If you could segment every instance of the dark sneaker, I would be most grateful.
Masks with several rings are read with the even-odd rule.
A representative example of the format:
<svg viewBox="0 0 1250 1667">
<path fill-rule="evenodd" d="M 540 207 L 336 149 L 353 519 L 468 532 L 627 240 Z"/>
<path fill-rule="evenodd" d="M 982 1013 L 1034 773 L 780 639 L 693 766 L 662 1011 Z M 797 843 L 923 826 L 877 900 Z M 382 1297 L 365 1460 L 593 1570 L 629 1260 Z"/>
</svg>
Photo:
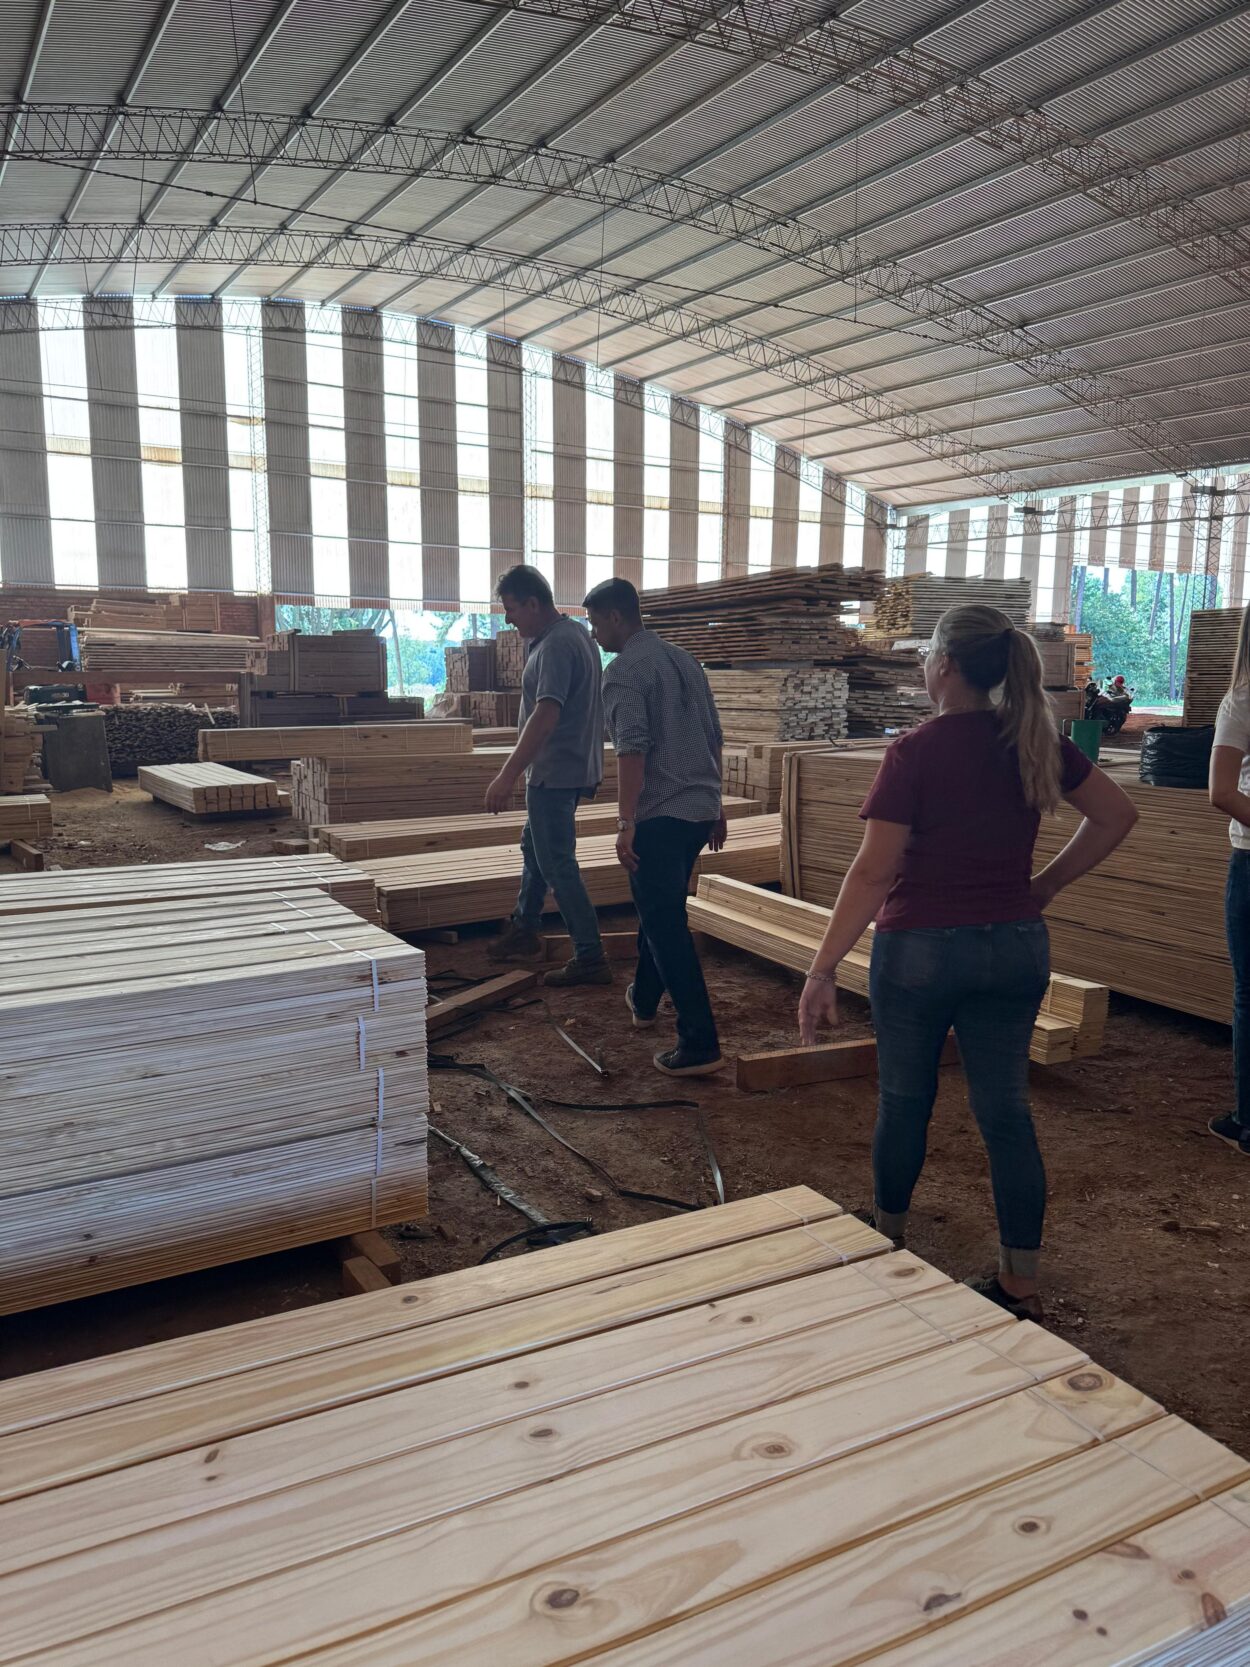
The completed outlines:
<svg viewBox="0 0 1250 1667">
<path fill-rule="evenodd" d="M 647 1015 L 640 1013 L 635 1005 L 634 996 L 634 986 L 632 982 L 627 988 L 625 994 L 626 1004 L 631 1014 L 633 1027 L 637 1029 L 652 1029 L 656 1022 L 656 1014 Z"/>
<path fill-rule="evenodd" d="M 548 972 L 542 981 L 547 987 L 564 988 L 587 985 L 607 986 L 614 982 L 610 964 L 605 957 L 595 961 L 580 960 L 575 958 L 566 963 L 564 967 Z"/>
<path fill-rule="evenodd" d="M 1250 1156 L 1250 1130 L 1231 1115 L 1210 1119 L 1207 1126 L 1210 1132 L 1243 1155 Z"/>
<path fill-rule="evenodd" d="M 653 1059 L 654 1066 L 664 1074 L 672 1076 L 709 1076 L 722 1069 L 724 1062 L 723 1057 L 718 1053 L 714 1055 L 698 1055 L 687 1051 L 680 1045 L 674 1049 L 657 1052 Z"/>
<path fill-rule="evenodd" d="M 964 1282 L 971 1290 L 995 1303 L 1018 1320 L 1030 1320 L 1039 1324 L 1044 1323 L 1044 1312 L 1040 1296 L 1014 1297 L 1001 1286 L 997 1277 L 992 1275 L 980 1280 L 970 1279 Z"/>
<path fill-rule="evenodd" d="M 528 961 L 542 960 L 544 951 L 538 931 L 511 923 L 507 929 L 488 945 L 487 956 L 491 962 Z"/>
</svg>

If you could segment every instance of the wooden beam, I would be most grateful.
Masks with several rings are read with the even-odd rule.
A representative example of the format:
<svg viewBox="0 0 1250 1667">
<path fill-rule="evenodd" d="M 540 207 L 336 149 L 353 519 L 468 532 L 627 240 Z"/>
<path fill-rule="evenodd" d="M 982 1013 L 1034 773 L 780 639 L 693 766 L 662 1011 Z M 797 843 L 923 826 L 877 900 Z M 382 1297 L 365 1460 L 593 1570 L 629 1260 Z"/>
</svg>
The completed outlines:
<svg viewBox="0 0 1250 1667">
<path fill-rule="evenodd" d="M 365 1257 L 379 1269 L 390 1283 L 397 1283 L 401 1275 L 401 1260 L 398 1250 L 377 1230 L 366 1230 L 351 1235 L 340 1241 L 340 1251 L 344 1261 L 357 1257 Z"/>
<path fill-rule="evenodd" d="M 426 1015 L 427 1033 L 431 1036 L 437 1035 L 462 1018 L 501 1004 L 518 994 L 537 985 L 538 973 L 532 969 L 517 968 L 450 996 L 428 1007 Z"/>
<path fill-rule="evenodd" d="M 627 931 L 611 931 L 601 932 L 601 939 L 605 954 L 609 960 L 633 960 L 637 953 L 637 928 Z M 568 960 L 574 953 L 572 941 L 568 936 L 556 935 L 543 938 L 545 958 L 548 962 L 562 962 Z"/>
<path fill-rule="evenodd" d="M 739 1055 L 736 1064 L 736 1087 L 746 1091 L 761 1091 L 873 1075 L 877 1069 L 877 1042 L 873 1038 Z M 947 1039 L 940 1061 L 942 1065 L 959 1064 L 959 1054 L 952 1034 Z"/>
<path fill-rule="evenodd" d="M 46 864 L 44 851 L 23 840 L 15 838 L 10 841 L 10 854 L 21 870 L 28 872 L 44 871 Z"/>
<path fill-rule="evenodd" d="M 345 1296 L 361 1295 L 371 1292 L 391 1289 L 391 1282 L 376 1264 L 364 1255 L 347 1258 L 342 1264 L 342 1289 Z"/>
</svg>

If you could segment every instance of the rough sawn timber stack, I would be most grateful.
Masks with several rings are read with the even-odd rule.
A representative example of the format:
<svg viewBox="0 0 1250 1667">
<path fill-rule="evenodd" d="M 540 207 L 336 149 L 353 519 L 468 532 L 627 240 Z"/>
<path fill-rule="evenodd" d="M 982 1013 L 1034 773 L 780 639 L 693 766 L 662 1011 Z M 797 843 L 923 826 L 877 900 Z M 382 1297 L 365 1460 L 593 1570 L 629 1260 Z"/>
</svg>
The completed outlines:
<svg viewBox="0 0 1250 1667">
<path fill-rule="evenodd" d="M 1137 777 L 1135 763 L 1111 765 L 1109 772 L 1138 808 L 1139 821 L 1125 842 L 1091 873 L 1060 893 L 1046 912 L 1054 966 L 1067 973 L 1078 973 L 1121 993 L 1225 1023 L 1232 1021 L 1232 981 L 1223 920 L 1223 899 L 1229 849 L 1226 819 L 1211 810 L 1204 792 L 1146 786 Z M 796 754 L 786 762 L 787 784 L 783 797 L 783 882 L 787 892 L 830 907 L 863 835 L 859 811 L 884 752 L 880 748 Z M 1077 812 L 1062 803 L 1056 816 L 1042 818 L 1034 865 L 1039 869 L 1058 853 L 1080 824 Z"/>
<path fill-rule="evenodd" d="M 1031 606 L 1031 583 L 1026 579 L 994 579 L 982 577 L 941 577 L 927 574 L 905 575 L 886 584 L 873 610 L 871 628 L 874 634 L 898 638 L 929 638 L 942 614 L 952 607 L 975 604 L 992 606 L 1007 614 L 1013 624 L 1022 629 L 1027 625 Z"/>
<path fill-rule="evenodd" d="M 424 1211 L 427 1092 L 424 1034 L 426 991 L 423 956 L 313 888 L 194 897 L 161 892 L 159 866 L 149 868 L 158 902 L 5 913 L 6 969 L 0 969 L 0 1191 L 0 1311 L 9 1313 L 402 1220 Z"/>
<path fill-rule="evenodd" d="M 763 661 L 837 659 L 854 648 L 859 633 L 847 627 L 844 617 L 854 620 L 853 608 L 877 595 L 882 581 L 876 572 L 832 566 L 795 568 L 710 583 L 643 592 L 641 599 L 645 623 L 660 636 L 684 648 L 706 664 L 735 665 Z"/>
<path fill-rule="evenodd" d="M 80 655 L 83 672 L 98 678 L 157 681 L 157 674 L 209 672 L 264 673 L 267 653 L 264 644 L 247 637 L 154 631 L 107 631 L 87 629 L 80 632 Z"/>
<path fill-rule="evenodd" d="M 192 814 L 224 816 L 262 811 L 275 812 L 279 807 L 277 783 L 268 778 L 256 776 L 217 763 L 186 763 L 161 766 L 140 766 L 138 773 L 138 787 L 153 797 Z"/>
<path fill-rule="evenodd" d="M 52 836 L 52 816 L 50 799 L 44 794 L 17 794 L 13 795 L 0 795 L 0 845 L 15 839 L 38 842 Z"/>
<path fill-rule="evenodd" d="M 0 709 L 0 795 L 25 795 L 43 784 L 41 762 L 42 736 L 36 725 L 34 711 L 24 706 L 5 706 Z"/>
<path fill-rule="evenodd" d="M 1231 680 L 1237 642 L 1244 609 L 1196 610 L 1191 616 L 1188 654 L 1184 687 L 1183 725 L 1196 727 L 1214 724 L 1219 707 Z"/>
<path fill-rule="evenodd" d="M 219 762 L 320 757 L 324 758 L 465 753 L 473 750 L 473 733 L 471 723 L 420 719 L 407 723 L 346 725 L 332 728 L 317 726 L 214 730 L 202 730 L 199 739 L 199 759 Z"/>
<path fill-rule="evenodd" d="M 46 1667 L 260 1667 L 277 1661 L 339 1667 L 553 1667 L 573 1660 L 599 1667 L 1124 1667 L 1191 1639 L 1207 1667 L 1230 1663 L 1250 1595 L 1250 1466 L 1062 1339 L 1021 1323 L 803 1186 L 521 1257 L 0 1384 L 0 1450 L 7 1502 L 0 1509 L 0 1625 L 11 1653 Z"/>
<path fill-rule="evenodd" d="M 848 678 L 843 671 L 830 667 L 788 665 L 709 670 L 707 676 L 727 743 L 796 740 L 838 740 L 847 733 Z"/>
<path fill-rule="evenodd" d="M 492 847 L 365 860 L 361 865 L 377 885 L 379 909 L 383 923 L 395 931 L 415 931 L 502 918 L 513 912 L 521 871 L 521 856 L 516 847 Z M 780 817 L 755 814 L 733 823 L 726 846 L 719 852 L 704 851 L 698 869 L 758 883 L 776 883 L 779 870 Z M 630 902 L 629 875 L 617 859 L 615 834 L 579 837 L 576 855 L 589 897 L 598 908 Z"/>
</svg>

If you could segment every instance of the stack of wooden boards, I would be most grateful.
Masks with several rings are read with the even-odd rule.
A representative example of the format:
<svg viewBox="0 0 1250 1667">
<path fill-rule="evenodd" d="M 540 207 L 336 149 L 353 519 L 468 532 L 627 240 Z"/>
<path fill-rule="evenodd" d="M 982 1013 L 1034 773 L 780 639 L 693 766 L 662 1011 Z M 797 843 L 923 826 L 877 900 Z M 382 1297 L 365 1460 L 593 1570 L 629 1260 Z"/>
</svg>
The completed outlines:
<svg viewBox="0 0 1250 1667">
<path fill-rule="evenodd" d="M 855 633 L 846 628 L 855 608 L 879 593 L 880 575 L 866 570 L 830 566 L 781 569 L 753 576 L 645 592 L 641 598 L 646 625 L 708 665 L 797 660 L 835 661 L 855 647 Z"/>
<path fill-rule="evenodd" d="M 219 733 L 238 724 L 237 713 L 232 709 L 166 702 L 137 704 L 128 702 L 103 708 L 110 767 L 114 776 L 133 776 L 141 764 L 169 764 L 193 761 L 197 756 L 199 735 L 206 730 Z"/>
<path fill-rule="evenodd" d="M 1027 626 L 1032 600 L 1030 581 L 1024 578 L 938 577 L 925 573 L 901 577 L 886 584 L 872 611 L 870 627 L 873 634 L 894 639 L 929 638 L 942 614 L 952 607 L 974 604 L 991 606 L 1005 613 L 1019 629 Z"/>
<path fill-rule="evenodd" d="M 242 679 L 239 693 L 240 723 L 245 728 L 327 725 L 369 721 L 382 722 L 421 718 L 425 707 L 418 697 L 391 698 L 388 693 L 387 643 L 370 630 L 352 630 L 321 635 L 292 632 L 275 633 L 267 639 L 268 664 L 263 675 Z"/>
<path fill-rule="evenodd" d="M 215 634 L 222 630 L 221 597 L 211 592 L 121 598 L 94 597 L 87 607 L 69 607 L 68 618 L 81 627 L 104 630 L 183 631 Z"/>
<path fill-rule="evenodd" d="M 486 791 L 510 755 L 509 748 L 482 748 L 469 752 L 298 759 L 291 768 L 293 814 L 310 827 L 333 823 L 472 814 L 482 810 Z M 616 755 L 611 747 L 604 747 L 604 779 L 598 795 L 603 802 L 616 802 Z M 524 804 L 525 783 L 520 779 L 513 797 L 517 807 Z"/>
<path fill-rule="evenodd" d="M 160 766 L 141 766 L 138 771 L 138 787 L 153 797 L 194 815 L 221 817 L 262 812 L 275 813 L 279 809 L 278 786 L 272 779 L 256 776 L 216 763 L 185 763 Z"/>
<path fill-rule="evenodd" d="M 423 957 L 332 898 L 317 876 L 339 869 L 348 879 L 327 888 L 361 894 L 362 880 L 327 857 L 49 873 L 0 879 L 5 966 L 0 972 L 0 1049 L 5 1083 L 0 1122 L 4 1207 L 0 1214 L 0 1311 L 11 1312 L 343 1234 L 422 1213 L 425 1199 L 425 980 Z"/>
<path fill-rule="evenodd" d="M 1054 966 L 1094 980 L 1122 993 L 1226 1023 L 1231 1021 L 1232 981 L 1223 921 L 1223 897 L 1229 850 L 1226 819 L 1212 811 L 1203 792 L 1147 786 L 1137 778 L 1135 757 L 1106 766 L 1137 808 L 1140 820 L 1126 841 L 1094 871 L 1060 893 L 1047 911 Z M 783 879 L 787 893 L 831 907 L 863 833 L 858 813 L 883 754 L 880 748 L 796 752 L 787 762 L 783 808 Z M 1042 818 L 1034 866 L 1043 867 L 1073 835 L 1081 819 L 1063 804 L 1055 816 Z"/>
<path fill-rule="evenodd" d="M 1190 620 L 1187 664 L 1184 687 L 1183 725 L 1196 727 L 1214 724 L 1219 707 L 1231 680 L 1238 638 L 1244 609 L 1194 610 Z"/>
<path fill-rule="evenodd" d="M 518 844 L 527 818 L 524 810 L 491 815 L 485 813 L 392 820 L 310 828 L 309 833 L 315 849 L 327 851 L 346 862 L 358 862 L 364 859 L 464 850 L 485 846 Z M 616 804 L 592 802 L 580 807 L 575 815 L 579 837 L 617 831 L 618 810 Z M 721 804 L 727 820 L 757 814 L 760 807 L 752 800 L 726 797 Z"/>
<path fill-rule="evenodd" d="M 199 758 L 203 761 L 228 762 L 299 758 L 350 758 L 472 752 L 474 734 L 469 723 L 421 720 L 407 723 L 347 725 L 332 728 L 317 726 L 281 728 L 202 730 L 199 736 Z"/>
<path fill-rule="evenodd" d="M 831 667 L 787 665 L 708 670 L 707 675 L 727 743 L 739 742 L 841 739 L 847 732 L 848 681 L 845 672 Z"/>
<path fill-rule="evenodd" d="M 0 1625 L 15 1657 L 59 1667 L 260 1667 L 280 1660 L 350 1667 L 808 1667 L 1164 1667 L 1229 1667 L 1240 1658 L 1250 1594 L 1250 1466 L 1059 1337 L 1019 1322 L 807 1188 L 799 1187 L 505 1261 L 60 1368 L 1 1385 Z"/>
<path fill-rule="evenodd" d="M 376 883 L 379 909 L 383 924 L 400 933 L 506 918 L 514 909 L 522 865 L 516 846 L 489 846 L 472 849 L 441 850 L 428 853 L 364 859 L 360 865 Z M 699 871 L 728 875 L 760 884 L 775 883 L 778 877 L 780 817 L 757 814 L 735 821 L 725 848 L 718 852 L 705 851 L 699 861 Z M 630 902 L 629 876 L 617 858 L 615 833 L 584 836 L 578 839 L 577 859 L 588 894 L 597 908 Z"/>
<path fill-rule="evenodd" d="M 525 640 L 514 630 L 505 630 L 495 638 L 468 640 L 458 645 L 445 647 L 446 692 L 440 698 L 440 710 L 446 709 L 448 714 L 468 718 L 475 726 L 490 727 L 510 726 L 518 724 L 521 699 L 520 688 L 525 659 Z"/>
<path fill-rule="evenodd" d="M 15 839 L 38 844 L 52 835 L 52 816 L 50 800 L 46 794 L 0 795 L 0 845 L 6 845 Z"/>
<path fill-rule="evenodd" d="M 704 874 L 699 879 L 697 896 L 687 905 L 691 928 L 795 971 L 806 973 L 821 942 L 833 910 L 722 876 Z M 1031 1040 L 1030 1058 L 1039 1065 L 1056 1065 L 1101 1052 L 1108 1009 L 1107 986 L 1054 974 Z M 838 986 L 866 998 L 872 938 L 868 932 L 839 965 Z"/>
<path fill-rule="evenodd" d="M 1084 713 L 1084 690 L 1090 678 L 1092 659 L 1092 635 L 1077 632 L 1059 623 L 1043 623 L 1035 626 L 1032 633 L 1042 660 L 1044 686 L 1048 692 L 1055 715 L 1060 721 L 1082 717 Z"/>
<path fill-rule="evenodd" d="M 80 656 L 83 673 L 100 680 L 136 679 L 155 682 L 189 673 L 264 673 L 266 666 L 266 646 L 249 637 L 192 633 L 187 631 L 111 630 L 92 628 L 79 631 Z"/>
<path fill-rule="evenodd" d="M 27 706 L 13 705 L 0 708 L 0 795 L 27 794 L 43 784 L 40 760 L 42 738 L 36 726 L 35 713 Z"/>
<path fill-rule="evenodd" d="M 731 796 L 754 799 L 765 812 L 774 813 L 780 811 L 784 759 L 790 751 L 807 749 L 821 750 L 827 746 L 822 740 L 801 742 L 756 742 L 743 746 L 727 745 L 722 754 L 722 779 L 725 793 Z"/>
</svg>

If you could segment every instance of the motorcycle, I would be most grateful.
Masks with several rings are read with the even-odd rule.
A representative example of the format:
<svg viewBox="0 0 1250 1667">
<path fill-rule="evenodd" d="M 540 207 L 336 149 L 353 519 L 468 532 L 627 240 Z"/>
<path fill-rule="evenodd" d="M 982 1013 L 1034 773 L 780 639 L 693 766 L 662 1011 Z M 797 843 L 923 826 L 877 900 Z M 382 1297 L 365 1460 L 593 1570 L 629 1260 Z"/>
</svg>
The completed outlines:
<svg viewBox="0 0 1250 1667">
<path fill-rule="evenodd" d="M 1091 679 L 1085 691 L 1084 716 L 1089 719 L 1097 719 L 1102 722 L 1105 735 L 1115 735 L 1122 729 L 1131 711 L 1135 692 L 1121 683 L 1118 688 L 1114 685 L 1104 692 L 1096 680 Z"/>
</svg>

